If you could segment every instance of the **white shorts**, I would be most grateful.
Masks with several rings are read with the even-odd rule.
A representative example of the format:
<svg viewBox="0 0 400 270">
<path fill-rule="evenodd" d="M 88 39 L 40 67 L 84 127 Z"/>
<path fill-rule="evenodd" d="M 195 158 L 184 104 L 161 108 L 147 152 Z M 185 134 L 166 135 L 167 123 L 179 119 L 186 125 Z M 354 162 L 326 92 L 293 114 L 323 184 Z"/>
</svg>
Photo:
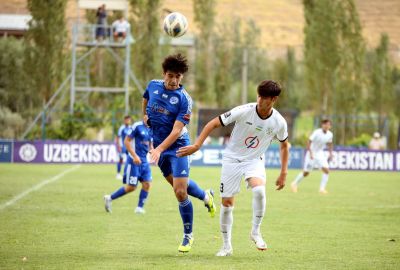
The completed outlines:
<svg viewBox="0 0 400 270">
<path fill-rule="evenodd" d="M 265 185 L 266 176 L 264 163 L 264 159 L 259 159 L 244 161 L 239 161 L 235 159 L 224 157 L 222 161 L 221 181 L 220 188 L 220 193 L 222 198 L 231 197 L 240 192 L 240 186 L 242 178 L 246 180 L 252 177 L 255 177 L 263 179 Z"/>
<path fill-rule="evenodd" d="M 313 159 L 310 158 L 310 153 L 311 152 L 307 151 L 305 158 L 303 171 L 309 172 L 313 170 L 314 169 L 329 168 L 328 158 L 324 152 L 318 152 L 313 154 Z"/>
</svg>

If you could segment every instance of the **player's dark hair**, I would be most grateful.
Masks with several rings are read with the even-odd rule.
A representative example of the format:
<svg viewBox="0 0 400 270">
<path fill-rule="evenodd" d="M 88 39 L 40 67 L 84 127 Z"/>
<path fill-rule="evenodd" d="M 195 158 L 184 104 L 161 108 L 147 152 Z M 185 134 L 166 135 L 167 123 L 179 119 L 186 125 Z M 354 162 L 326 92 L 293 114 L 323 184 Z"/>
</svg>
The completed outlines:
<svg viewBox="0 0 400 270">
<path fill-rule="evenodd" d="M 187 72 L 189 67 L 187 61 L 186 57 L 179 53 L 178 54 L 172 55 L 167 56 L 164 60 L 162 64 L 162 67 L 165 74 L 168 71 L 176 73 L 180 73 L 183 74 Z"/>
<path fill-rule="evenodd" d="M 280 85 L 276 82 L 271 80 L 264 80 L 258 85 L 257 90 L 258 95 L 262 97 L 275 97 L 279 96 L 282 90 Z"/>
<path fill-rule="evenodd" d="M 131 116 L 129 115 L 125 115 L 124 118 L 124 120 L 129 119 L 131 119 Z"/>
<path fill-rule="evenodd" d="M 328 119 L 323 119 L 322 121 L 321 119 L 321 124 L 331 123 L 332 122 Z"/>
</svg>

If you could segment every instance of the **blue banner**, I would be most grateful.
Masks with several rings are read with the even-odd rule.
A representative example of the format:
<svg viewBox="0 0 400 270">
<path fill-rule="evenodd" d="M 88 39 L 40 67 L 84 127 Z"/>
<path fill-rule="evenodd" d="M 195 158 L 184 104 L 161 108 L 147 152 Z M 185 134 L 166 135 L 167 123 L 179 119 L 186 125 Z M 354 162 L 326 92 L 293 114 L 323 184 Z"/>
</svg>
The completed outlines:
<svg viewBox="0 0 400 270">
<path fill-rule="evenodd" d="M 0 162 L 12 162 L 13 156 L 13 142 L 9 141 L 0 141 Z"/>
<path fill-rule="evenodd" d="M 192 155 L 192 159 L 191 166 L 220 166 L 222 162 L 222 156 L 224 148 L 220 146 L 203 146 L 199 151 Z M 294 169 L 299 169 L 303 167 L 303 162 L 304 150 L 301 148 L 290 148 L 289 168 Z M 280 168 L 280 155 L 279 148 L 271 148 L 266 151 L 265 156 L 265 166 L 268 168 Z"/>
</svg>

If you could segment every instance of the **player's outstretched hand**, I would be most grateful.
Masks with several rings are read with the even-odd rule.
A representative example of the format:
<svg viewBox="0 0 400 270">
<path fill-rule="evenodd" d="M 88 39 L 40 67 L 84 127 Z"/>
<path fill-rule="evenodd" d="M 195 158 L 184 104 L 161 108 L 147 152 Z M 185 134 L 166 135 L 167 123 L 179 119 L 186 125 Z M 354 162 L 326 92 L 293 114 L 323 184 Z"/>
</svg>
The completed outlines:
<svg viewBox="0 0 400 270">
<path fill-rule="evenodd" d="M 181 157 L 190 155 L 194 153 L 199 150 L 199 147 L 196 145 L 190 145 L 188 146 L 182 147 L 178 149 L 177 154 L 178 157 Z"/>
<path fill-rule="evenodd" d="M 286 179 L 286 175 L 284 174 L 280 174 L 276 181 L 276 186 L 277 186 L 276 190 L 280 190 L 284 188 Z"/>
<path fill-rule="evenodd" d="M 150 155 L 150 163 L 158 164 L 160 158 L 161 152 L 156 148 L 149 151 Z"/>
</svg>

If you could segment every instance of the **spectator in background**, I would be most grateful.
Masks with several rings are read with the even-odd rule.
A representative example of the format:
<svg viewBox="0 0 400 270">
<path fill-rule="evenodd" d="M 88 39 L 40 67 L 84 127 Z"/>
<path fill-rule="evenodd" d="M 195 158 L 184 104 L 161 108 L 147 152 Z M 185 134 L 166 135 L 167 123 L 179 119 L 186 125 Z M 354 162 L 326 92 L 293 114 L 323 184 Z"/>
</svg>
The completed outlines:
<svg viewBox="0 0 400 270">
<path fill-rule="evenodd" d="M 119 41 L 121 41 L 125 39 L 128 31 L 129 31 L 130 25 L 129 23 L 122 15 L 119 19 L 113 22 L 112 27 L 114 31 L 114 40 Z"/>
<path fill-rule="evenodd" d="M 369 149 L 374 150 L 384 150 L 385 148 L 384 142 L 383 141 L 381 137 L 379 132 L 375 132 L 373 135 L 373 137 L 370 142 L 369 145 Z"/>
<path fill-rule="evenodd" d="M 106 28 L 107 22 L 106 20 L 107 16 L 106 9 L 106 5 L 104 4 L 98 8 L 96 15 L 97 19 L 96 26 L 96 40 L 101 41 L 105 38 L 106 34 Z"/>
</svg>

